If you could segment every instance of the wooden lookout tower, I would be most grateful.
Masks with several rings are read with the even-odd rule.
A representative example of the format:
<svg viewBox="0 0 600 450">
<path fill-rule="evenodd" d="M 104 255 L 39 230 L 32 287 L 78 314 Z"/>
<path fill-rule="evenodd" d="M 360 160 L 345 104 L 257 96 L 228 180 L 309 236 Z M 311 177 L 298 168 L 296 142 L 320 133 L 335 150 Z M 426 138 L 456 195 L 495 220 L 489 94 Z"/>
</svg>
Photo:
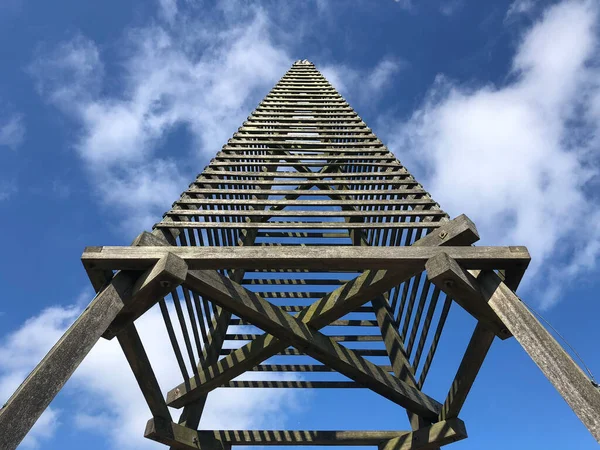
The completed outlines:
<svg viewBox="0 0 600 450">
<path fill-rule="evenodd" d="M 525 247 L 486 247 L 473 245 L 479 238 L 475 225 L 464 215 L 451 219 L 311 63 L 305 60 L 295 63 L 157 224 L 126 247 L 87 247 L 81 257 L 97 296 L 0 410 L 0 449 L 14 450 L 99 338 L 118 339 L 150 410 L 145 436 L 177 449 L 227 450 L 233 445 L 303 445 L 376 446 L 382 450 L 432 449 L 468 437 L 459 413 L 493 340 L 516 339 L 596 438 L 600 440 L 600 392 L 514 294 L 531 259 Z M 411 428 L 403 431 L 245 430 L 197 430 L 209 392 L 221 388 L 368 388 L 406 410 Z M 450 308 L 462 308 L 472 316 L 473 334 L 466 348 L 456 349 L 460 363 L 446 398 L 432 399 L 424 389 Z M 161 311 L 181 377 L 179 386 L 159 386 L 134 322 L 153 306 Z M 299 372 L 295 381 L 274 381 L 273 372 Z M 252 371 L 253 381 L 238 381 L 237 376 Z M 180 409 L 180 417 L 173 416 L 169 407 Z"/>
</svg>

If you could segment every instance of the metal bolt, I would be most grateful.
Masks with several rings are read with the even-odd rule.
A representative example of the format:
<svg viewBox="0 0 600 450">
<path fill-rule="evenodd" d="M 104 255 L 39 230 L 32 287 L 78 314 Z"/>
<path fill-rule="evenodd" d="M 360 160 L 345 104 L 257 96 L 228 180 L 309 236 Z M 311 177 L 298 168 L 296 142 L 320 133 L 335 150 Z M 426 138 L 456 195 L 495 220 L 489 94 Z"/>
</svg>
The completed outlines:
<svg viewBox="0 0 600 450">
<path fill-rule="evenodd" d="M 439 234 L 439 236 L 441 239 L 445 239 L 448 235 L 449 234 L 445 231 L 441 231 Z"/>
<path fill-rule="evenodd" d="M 444 286 L 449 289 L 453 288 L 454 286 L 454 281 L 449 279 L 444 281 Z"/>
<path fill-rule="evenodd" d="M 159 282 L 160 286 L 164 288 L 168 288 L 171 287 L 171 282 L 169 281 L 164 280 Z"/>
</svg>

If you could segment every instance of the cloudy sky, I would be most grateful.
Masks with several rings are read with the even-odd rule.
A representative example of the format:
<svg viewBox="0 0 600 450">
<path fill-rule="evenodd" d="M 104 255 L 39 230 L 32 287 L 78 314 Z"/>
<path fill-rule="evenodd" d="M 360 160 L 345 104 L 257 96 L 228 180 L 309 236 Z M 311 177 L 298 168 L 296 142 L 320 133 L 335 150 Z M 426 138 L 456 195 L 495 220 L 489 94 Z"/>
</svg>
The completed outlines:
<svg viewBox="0 0 600 450">
<path fill-rule="evenodd" d="M 600 374 L 597 289 L 600 246 L 599 178 L 600 112 L 600 9 L 595 1 L 379 0 L 280 2 L 166 0 L 138 2 L 108 0 L 103 2 L 7 0 L 0 4 L 0 230 L 4 240 L 4 259 L 0 264 L 0 402 L 5 400 L 92 297 L 79 257 L 85 245 L 124 245 L 152 226 L 295 60 L 310 59 L 451 216 L 465 213 L 477 223 L 484 244 L 527 246 L 533 257 L 531 269 L 518 293 L 544 314 L 584 356 L 591 369 Z M 596 448 L 592 437 L 514 342 L 496 342 L 462 415 L 472 438 L 452 446 L 459 449 L 498 448 Z M 151 449 L 157 446 L 141 437 L 148 413 L 118 347 L 104 341 L 98 345 L 21 446 L 25 448 Z M 386 402 L 368 394 L 348 393 L 353 402 L 371 401 L 377 414 L 335 409 L 336 400 L 325 403 L 310 392 L 219 390 L 213 397 L 201 426 L 231 428 L 399 428 L 401 414 Z M 176 384 L 163 337 L 152 332 L 159 315 L 152 311 L 140 321 L 140 334 L 153 348 L 150 358 L 157 362 L 159 380 L 165 390 Z M 434 384 L 425 389 L 443 399 L 448 386 Z M 450 342 L 467 340 L 460 329 L 449 328 Z"/>
</svg>

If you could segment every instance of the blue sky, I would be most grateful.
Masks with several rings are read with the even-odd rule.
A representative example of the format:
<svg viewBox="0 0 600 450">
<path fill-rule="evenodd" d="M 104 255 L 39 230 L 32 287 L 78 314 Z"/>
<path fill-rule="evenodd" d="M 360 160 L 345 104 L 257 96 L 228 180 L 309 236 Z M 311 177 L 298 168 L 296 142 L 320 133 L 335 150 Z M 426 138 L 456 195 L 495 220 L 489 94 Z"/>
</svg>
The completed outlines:
<svg viewBox="0 0 600 450">
<path fill-rule="evenodd" d="M 531 269 L 518 293 L 539 310 L 570 340 L 596 374 L 600 374 L 597 288 L 600 239 L 598 196 L 600 121 L 599 10 L 592 1 L 400 1 L 212 2 L 163 0 L 151 2 L 40 2 L 9 0 L 0 5 L 0 226 L 5 256 L 0 264 L 0 400 L 6 399 L 93 295 L 79 259 L 85 245 L 126 245 L 143 230 L 152 226 L 295 60 L 310 59 L 452 217 L 464 212 L 477 223 L 484 244 L 528 246 L 533 256 Z M 514 341 L 495 342 L 462 413 L 471 438 L 452 445 L 455 449 L 503 448 L 596 449 L 593 438 Z M 29 435 L 21 448 L 157 448 L 140 436 L 149 414 L 115 343 L 101 342 Z M 219 390 L 213 397 L 204 427 L 394 429 L 407 427 L 403 411 L 370 393 L 309 392 Z M 466 345 L 468 337 L 459 308 L 454 308 L 433 370 L 446 375 L 434 377 L 424 391 L 441 400 L 457 367 L 443 356 L 456 344 Z M 157 317 L 150 314 L 139 323 L 144 340 L 153 346 L 162 388 L 175 386 L 171 367 L 160 359 L 164 338 L 153 334 Z"/>
</svg>

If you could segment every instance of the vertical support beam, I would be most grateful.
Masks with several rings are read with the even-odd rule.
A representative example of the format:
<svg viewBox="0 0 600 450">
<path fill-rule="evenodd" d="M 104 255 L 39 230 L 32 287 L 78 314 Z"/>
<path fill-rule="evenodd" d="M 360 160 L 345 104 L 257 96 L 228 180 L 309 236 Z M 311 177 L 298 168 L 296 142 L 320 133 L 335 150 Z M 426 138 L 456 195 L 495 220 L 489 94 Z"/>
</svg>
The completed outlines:
<svg viewBox="0 0 600 450">
<path fill-rule="evenodd" d="M 440 421 L 458 417 L 463 405 L 495 337 L 495 334 L 484 326 L 481 322 L 478 322 L 459 367 L 456 375 L 439 416 Z"/>
<path fill-rule="evenodd" d="M 600 390 L 592 384 L 590 380 L 580 368 L 551 335 L 539 322 L 513 291 L 506 286 L 494 272 L 482 272 L 478 278 L 483 297 L 528 354 L 569 405 L 598 442 L 600 442 Z"/>
<path fill-rule="evenodd" d="M 133 322 L 117 335 L 118 340 L 146 401 L 150 409 L 152 416 L 171 421 L 171 416 L 157 380 L 138 333 Z"/>
<path fill-rule="evenodd" d="M 137 305 L 147 305 L 153 296 L 165 295 L 177 282 L 181 283 L 188 269 L 182 261 L 184 274 L 178 278 L 171 271 L 171 265 L 165 264 L 165 260 L 180 259 L 172 255 L 163 257 L 154 267 L 141 274 L 133 272 L 119 272 L 103 290 L 99 292 L 89 305 L 25 380 L 0 411 L 0 432 L 7 446 L 2 449 L 12 450 L 16 448 L 73 373 L 103 334 L 107 332 L 118 316 L 125 310 L 136 309 Z"/>
<path fill-rule="evenodd" d="M 502 324 L 511 333 L 565 400 L 595 438 L 600 442 L 600 391 L 552 336 L 535 317 L 512 290 L 505 284 L 497 274 L 491 271 L 466 271 L 454 260 L 446 255 L 438 255 L 425 265 L 439 268 L 438 273 L 444 273 L 443 277 L 437 277 L 436 283 L 452 287 L 460 283 L 460 289 L 463 294 L 463 300 L 473 304 L 479 302 L 487 305 L 497 318 L 493 322 Z M 469 346 L 472 352 L 481 354 L 486 352 L 485 341 L 491 340 L 489 334 L 479 339 L 483 341 L 477 346 Z M 465 369 L 456 376 L 462 375 L 462 384 L 466 386 L 466 381 L 475 376 L 467 374 L 474 369 Z M 490 322 L 482 322 L 480 326 L 484 326 L 494 332 Z M 460 398 L 453 408 L 460 407 Z M 434 265 L 429 262 L 433 260 L 437 260 Z"/>
<path fill-rule="evenodd" d="M 117 275 L 109 285 L 95 297 L 89 305 L 19 387 L 0 411 L 0 433 L 3 450 L 15 450 L 20 443 L 73 373 L 103 334 L 126 303 L 125 297 L 127 297 L 134 281 L 131 277 Z"/>
</svg>

